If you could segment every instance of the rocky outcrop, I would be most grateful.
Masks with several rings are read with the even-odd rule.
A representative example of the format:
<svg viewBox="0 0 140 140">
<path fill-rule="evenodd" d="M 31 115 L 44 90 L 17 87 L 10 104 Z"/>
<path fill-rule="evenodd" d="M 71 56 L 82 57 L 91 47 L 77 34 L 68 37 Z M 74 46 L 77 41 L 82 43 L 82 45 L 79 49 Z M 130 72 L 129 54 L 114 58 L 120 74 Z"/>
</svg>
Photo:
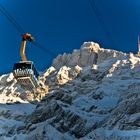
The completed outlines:
<svg viewBox="0 0 140 140">
<path fill-rule="evenodd" d="M 74 50 L 72 54 L 68 54 L 68 56 L 65 52 L 63 55 L 60 55 L 54 59 L 53 64 L 52 64 L 55 68 L 59 68 L 65 65 L 65 66 L 69 67 L 73 67 L 77 65 L 81 67 L 90 66 L 92 66 L 94 64 L 100 63 L 109 58 L 117 58 L 122 57 L 127 55 L 124 53 L 113 50 L 106 49 L 100 48 L 99 44 L 92 42 L 85 42 L 81 47 L 81 49 L 79 50 Z"/>
<path fill-rule="evenodd" d="M 73 68 L 72 69 L 68 67 L 64 66 L 62 67 L 61 67 L 56 76 L 57 83 L 60 85 L 64 84 L 70 81 L 71 80 L 75 79 L 80 72 L 81 72 L 82 68 L 78 66 L 76 66 Z"/>
</svg>

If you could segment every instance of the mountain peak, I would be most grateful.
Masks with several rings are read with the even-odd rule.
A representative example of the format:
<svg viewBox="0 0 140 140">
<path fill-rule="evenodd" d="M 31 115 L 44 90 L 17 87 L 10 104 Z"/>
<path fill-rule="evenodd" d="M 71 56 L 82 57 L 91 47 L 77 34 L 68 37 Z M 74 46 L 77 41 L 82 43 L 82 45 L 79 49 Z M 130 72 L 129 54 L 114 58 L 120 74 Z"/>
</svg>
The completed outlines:
<svg viewBox="0 0 140 140">
<path fill-rule="evenodd" d="M 64 53 L 63 55 L 60 55 L 53 60 L 53 64 L 52 65 L 57 68 L 59 68 L 63 66 L 64 65 L 71 67 L 78 65 L 78 66 L 82 67 L 86 66 L 90 66 L 94 64 L 100 63 L 110 57 L 112 57 L 113 58 L 126 56 L 126 54 L 118 51 L 107 49 L 100 48 L 99 44 L 98 43 L 90 42 L 84 42 L 80 49 L 81 50 L 75 50 L 71 53 L 73 54 L 68 54 Z"/>
<path fill-rule="evenodd" d="M 60 140 L 62 139 L 75 140 L 79 139 L 84 140 L 98 139 L 103 140 L 133 140 L 140 139 L 140 129 L 139 131 L 140 123 L 140 93 L 139 95 L 140 87 L 140 58 L 132 53 L 128 54 L 114 50 L 101 48 L 98 43 L 90 42 L 85 42 L 79 50 L 74 50 L 71 55 L 65 53 L 56 57 L 53 61 L 52 65 L 40 77 L 45 84 L 49 86 L 49 92 L 42 96 L 37 93 L 31 93 L 30 91 L 26 91 L 19 87 L 14 78 L 12 73 L 0 76 L 0 113 L 1 117 L 0 124 L 1 122 L 0 131 L 0 139 L 18 139 L 35 140 L 45 139 Z"/>
</svg>

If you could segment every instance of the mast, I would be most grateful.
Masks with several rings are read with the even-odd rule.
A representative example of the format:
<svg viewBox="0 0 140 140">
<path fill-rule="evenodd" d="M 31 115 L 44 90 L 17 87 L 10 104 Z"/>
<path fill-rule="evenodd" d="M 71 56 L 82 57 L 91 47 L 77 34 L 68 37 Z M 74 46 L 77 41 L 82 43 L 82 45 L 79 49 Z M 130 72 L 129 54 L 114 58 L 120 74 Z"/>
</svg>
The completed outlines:
<svg viewBox="0 0 140 140">
<path fill-rule="evenodd" d="M 138 52 L 137 54 L 140 58 L 140 38 L 138 34 Z"/>
<path fill-rule="evenodd" d="M 27 61 L 26 55 L 25 54 L 26 44 L 26 40 L 31 41 L 29 42 L 33 41 L 33 36 L 32 38 L 31 34 L 25 33 L 27 34 L 23 34 L 22 37 L 22 41 L 20 51 L 21 60 L 23 61 Z"/>
</svg>

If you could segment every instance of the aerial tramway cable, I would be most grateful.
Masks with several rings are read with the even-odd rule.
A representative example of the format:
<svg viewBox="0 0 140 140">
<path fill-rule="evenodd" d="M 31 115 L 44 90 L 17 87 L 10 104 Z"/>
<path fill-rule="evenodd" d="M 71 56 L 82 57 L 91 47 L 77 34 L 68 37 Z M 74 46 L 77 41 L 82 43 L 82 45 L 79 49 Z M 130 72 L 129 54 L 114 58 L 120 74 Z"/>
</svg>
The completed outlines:
<svg viewBox="0 0 140 140">
<path fill-rule="evenodd" d="M 4 7 L 4 6 L 0 4 L 0 10 L 3 15 L 11 22 L 20 34 L 21 34 L 25 33 L 25 29 L 24 31 L 23 27 L 20 27 L 22 26 L 18 23 L 17 22 L 9 13 Z"/>
<path fill-rule="evenodd" d="M 25 32 L 25 31 L 21 25 L 16 21 L 14 17 L 9 14 L 9 13 L 1 3 L 0 5 L 0 11 L 11 23 L 16 29 L 20 34 L 24 34 Z M 43 47 L 42 46 L 41 44 L 35 41 L 30 43 L 32 43 L 32 44 L 40 49 L 44 52 L 48 54 L 52 57 L 54 58 L 56 55 L 47 49 Z"/>
<path fill-rule="evenodd" d="M 89 3 L 92 9 L 92 10 L 96 17 L 100 25 L 100 26 L 104 32 L 107 36 L 108 39 L 110 40 L 112 45 L 115 45 L 113 39 L 111 37 L 109 30 L 104 22 L 103 18 L 98 9 L 96 4 L 95 0 L 89 0 Z"/>
<path fill-rule="evenodd" d="M 37 47 L 41 50 L 45 52 L 53 58 L 56 57 L 56 54 L 55 54 L 47 49 L 43 47 L 42 46 L 40 43 L 35 41 L 36 42 L 32 42 L 33 45 Z"/>
</svg>

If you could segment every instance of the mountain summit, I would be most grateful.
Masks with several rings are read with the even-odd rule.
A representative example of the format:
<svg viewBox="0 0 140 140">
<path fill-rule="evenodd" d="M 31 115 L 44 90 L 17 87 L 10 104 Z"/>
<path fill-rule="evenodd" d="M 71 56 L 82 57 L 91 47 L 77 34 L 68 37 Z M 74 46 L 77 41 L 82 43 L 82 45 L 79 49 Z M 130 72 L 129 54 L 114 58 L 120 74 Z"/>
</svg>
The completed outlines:
<svg viewBox="0 0 140 140">
<path fill-rule="evenodd" d="M 85 140 L 139 140 L 140 138 L 140 84 L 140 58 L 132 53 L 128 54 L 113 50 L 101 48 L 98 43 L 90 42 L 86 42 L 81 46 L 80 50 L 74 50 L 71 55 L 65 53 L 56 57 L 53 61 L 52 64 L 41 76 L 42 81 L 49 87 L 49 91 L 44 95 L 40 95 L 37 93 L 33 93 L 23 90 L 16 82 L 12 73 L 0 76 L 0 125 L 0 139 L 9 140 L 78 140 L 76 139 Z"/>
</svg>

